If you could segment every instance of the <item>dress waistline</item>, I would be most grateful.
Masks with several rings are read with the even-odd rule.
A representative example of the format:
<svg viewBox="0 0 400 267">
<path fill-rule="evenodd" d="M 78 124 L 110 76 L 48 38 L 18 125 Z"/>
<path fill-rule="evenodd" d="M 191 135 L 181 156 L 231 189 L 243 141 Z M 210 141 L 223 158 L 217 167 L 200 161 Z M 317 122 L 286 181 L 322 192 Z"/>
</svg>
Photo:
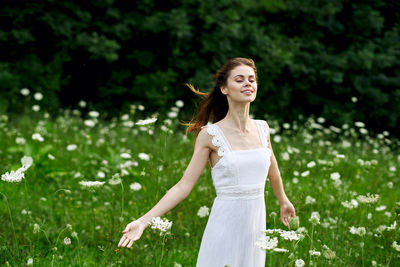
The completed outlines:
<svg viewBox="0 0 400 267">
<path fill-rule="evenodd" d="M 264 197 L 264 193 L 265 183 L 260 183 L 262 184 L 240 185 L 228 186 L 220 187 L 216 188 L 216 192 L 218 200 L 219 199 L 233 199 L 231 200 L 240 199 L 253 199 L 261 197 Z"/>
</svg>

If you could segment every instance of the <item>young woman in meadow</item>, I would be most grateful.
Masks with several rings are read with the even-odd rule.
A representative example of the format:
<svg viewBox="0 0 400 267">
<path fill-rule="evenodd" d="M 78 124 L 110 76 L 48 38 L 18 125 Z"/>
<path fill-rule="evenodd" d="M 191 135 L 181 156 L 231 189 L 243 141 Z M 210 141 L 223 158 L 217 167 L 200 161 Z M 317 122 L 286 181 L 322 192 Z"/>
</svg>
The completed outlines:
<svg viewBox="0 0 400 267">
<path fill-rule="evenodd" d="M 227 265 L 232 267 L 247 266 L 258 267 L 265 266 L 265 251 L 257 247 L 255 243 L 263 234 L 262 230 L 266 229 L 266 217 L 264 193 L 266 178 L 268 174 L 271 185 L 280 205 L 282 221 L 285 226 L 289 226 L 289 217 L 295 217 L 295 209 L 285 194 L 278 166 L 270 142 L 269 127 L 266 121 L 249 118 L 250 103 L 255 100 L 257 92 L 257 71 L 253 60 L 242 58 L 234 58 L 227 61 L 216 74 L 214 87 L 211 93 L 202 93 L 189 86 L 192 91 L 204 97 L 198 108 L 198 112 L 194 123 L 190 123 L 186 133 L 195 132 L 196 136 L 194 151 L 191 160 L 180 181 L 170 189 L 154 207 L 140 218 L 128 224 L 125 229 L 118 245 L 120 247 L 131 247 L 134 241 L 138 240 L 153 218 L 161 216 L 173 208 L 188 196 L 209 161 L 211 168 L 211 173 L 217 196 L 214 200 L 210 215 L 202 238 L 196 266 L 201 267 L 219 267 Z"/>
</svg>

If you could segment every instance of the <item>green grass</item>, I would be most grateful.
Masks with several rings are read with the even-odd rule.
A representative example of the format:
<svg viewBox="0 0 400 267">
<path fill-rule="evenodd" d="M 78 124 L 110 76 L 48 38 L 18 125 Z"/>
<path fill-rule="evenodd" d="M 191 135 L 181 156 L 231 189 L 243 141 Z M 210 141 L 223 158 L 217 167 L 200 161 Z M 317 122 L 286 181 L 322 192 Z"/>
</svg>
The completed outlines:
<svg viewBox="0 0 400 267">
<path fill-rule="evenodd" d="M 117 247 L 122 231 L 129 222 L 140 217 L 155 205 L 171 186 L 180 180 L 192 156 L 193 148 L 192 135 L 184 136 L 184 128 L 178 125 L 177 120 L 161 121 L 149 125 L 128 127 L 118 118 L 108 122 L 98 119 L 94 127 L 85 126 L 79 115 L 69 111 L 57 118 L 49 118 L 42 111 L 8 119 L 2 115 L 0 126 L 0 174 L 18 169 L 21 165 L 20 160 L 24 155 L 33 157 L 33 165 L 25 172 L 25 179 L 18 183 L 0 182 L 0 265 L 24 266 L 31 257 L 35 266 L 158 266 L 160 262 L 163 237 L 149 227 L 130 249 Z M 370 266 L 374 260 L 378 266 L 400 266 L 400 253 L 392 247 L 394 241 L 400 242 L 399 226 L 400 196 L 400 173 L 399 141 L 388 135 L 373 137 L 360 133 L 361 128 L 352 125 L 342 127 L 338 133 L 326 127 L 319 127 L 312 118 L 301 125 L 288 125 L 287 129 L 266 118 L 272 129 L 271 137 L 274 151 L 277 158 L 286 193 L 294 205 L 302 227 L 307 230 L 305 238 L 297 243 L 280 240 L 277 247 L 289 249 L 287 253 L 267 252 L 267 265 L 280 266 L 294 266 L 295 259 L 302 259 L 309 265 L 311 248 L 321 252 L 321 256 L 312 256 L 311 260 L 315 266 Z M 185 266 L 195 266 L 201 239 L 208 217 L 201 218 L 196 214 L 201 206 L 211 207 L 215 194 L 208 165 L 190 195 L 175 208 L 163 216 L 173 222 L 170 235 L 166 237 L 162 262 L 162 266 L 174 266 L 175 262 Z M 268 182 L 266 190 L 267 228 L 285 228 L 279 220 L 279 206 Z M 345 208 L 341 203 L 369 193 L 379 195 L 378 203 L 364 204 L 358 201 L 358 207 L 351 209 Z M 130 159 L 138 165 L 123 168 L 129 174 L 122 176 L 122 184 L 112 185 L 108 182 L 114 174 L 121 173 L 121 165 Z M 78 183 L 83 180 L 107 182 L 102 186 L 88 191 Z M 311 212 L 319 211 L 321 223 L 313 227 L 309 221 Z M 365 227 L 367 233 L 363 236 L 350 234 L 350 226 Z M 335 252 L 336 258 L 329 260 L 324 257 L 324 244 Z M 397 219 L 397 225 L 394 230 L 380 232 L 376 230 L 380 225 L 392 226 Z M 333 172 L 339 172 L 341 184 L 336 184 L 330 177 Z M 138 191 L 130 190 L 130 183 L 139 182 L 143 187 Z M 41 133 L 44 142 L 32 140 L 32 133 Z M 150 154 L 150 161 L 139 159 L 139 153 Z M 16 144 L 16 137 L 24 137 L 26 144 Z M 77 144 L 77 149 L 73 151 L 66 150 L 69 144 Z M 138 114 L 131 113 L 128 120 L 137 121 Z M 119 155 L 125 152 L 133 157 L 126 160 Z M 34 234 L 34 224 L 40 225 L 40 231 Z M 66 237 L 71 239 L 71 245 L 63 244 Z M 310 161 L 315 161 L 315 167 L 306 167 Z M 105 178 L 98 178 L 98 171 L 105 173 Z M 383 210 L 375 209 L 382 205 L 386 206 Z M 314 203 L 306 204 L 306 198 Z M 49 153 L 56 159 L 50 160 Z M 75 231 L 77 238 L 71 236 Z M 278 215 L 275 219 L 272 212 Z"/>
</svg>

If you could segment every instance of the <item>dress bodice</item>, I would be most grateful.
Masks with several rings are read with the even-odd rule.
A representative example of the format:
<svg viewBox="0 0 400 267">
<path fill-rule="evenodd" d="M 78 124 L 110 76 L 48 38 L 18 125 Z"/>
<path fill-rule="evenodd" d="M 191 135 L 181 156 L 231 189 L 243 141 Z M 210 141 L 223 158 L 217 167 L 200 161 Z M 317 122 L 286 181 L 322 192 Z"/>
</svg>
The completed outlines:
<svg viewBox="0 0 400 267">
<path fill-rule="evenodd" d="M 265 120 L 254 120 L 258 130 L 258 134 L 262 144 L 260 148 L 241 150 L 233 150 L 220 127 L 214 123 L 202 127 L 207 127 L 207 133 L 213 136 L 212 142 L 218 149 L 218 154 L 221 158 L 211 169 L 212 180 L 217 194 L 217 198 L 230 199 L 252 199 L 264 196 L 264 191 L 265 183 L 269 168 L 271 163 L 270 158 L 272 153 L 268 145 L 267 138 L 268 126 Z"/>
</svg>

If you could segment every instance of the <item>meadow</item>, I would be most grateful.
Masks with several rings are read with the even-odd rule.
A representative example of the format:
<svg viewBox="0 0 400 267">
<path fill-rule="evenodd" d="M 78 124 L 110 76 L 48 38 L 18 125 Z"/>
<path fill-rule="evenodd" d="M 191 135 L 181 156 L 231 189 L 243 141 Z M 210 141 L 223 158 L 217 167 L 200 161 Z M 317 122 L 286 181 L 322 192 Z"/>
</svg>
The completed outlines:
<svg viewBox="0 0 400 267">
<path fill-rule="evenodd" d="M 108 120 L 103 120 L 103 114 L 91 109 L 83 100 L 74 108 L 65 111 L 59 117 L 51 117 L 39 103 L 44 96 L 25 92 L 21 100 L 26 102 L 27 111 L 18 116 L 0 115 L 0 227 L 0 265 L 8 266 L 195 266 L 201 239 L 215 195 L 209 165 L 204 171 L 190 195 L 173 209 L 161 217 L 173 222 L 169 232 L 161 233 L 156 229 L 147 228 L 140 239 L 130 249 L 117 247 L 126 224 L 146 213 L 182 176 L 193 152 L 193 134 L 185 136 L 179 112 L 184 103 L 179 100 L 171 109 L 167 119 L 160 120 L 157 113 L 147 118 L 145 105 L 131 105 L 124 115 Z M 265 188 L 267 215 L 267 237 L 259 243 L 267 250 L 266 266 L 400 266 L 400 165 L 399 140 L 386 131 L 371 135 L 366 122 L 332 126 L 322 118 L 299 118 L 298 122 L 281 124 L 266 115 L 265 119 L 271 127 L 271 141 L 287 194 L 295 207 L 301 226 L 294 232 L 287 232 L 279 218 L 279 206 L 268 182 Z"/>
</svg>

